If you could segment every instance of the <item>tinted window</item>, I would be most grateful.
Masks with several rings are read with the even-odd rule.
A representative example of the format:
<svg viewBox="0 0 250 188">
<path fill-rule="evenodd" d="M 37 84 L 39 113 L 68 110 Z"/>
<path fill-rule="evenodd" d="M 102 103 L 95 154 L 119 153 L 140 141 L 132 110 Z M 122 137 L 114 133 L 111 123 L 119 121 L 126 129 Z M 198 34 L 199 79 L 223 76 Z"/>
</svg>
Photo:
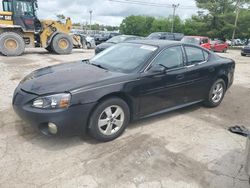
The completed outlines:
<svg viewBox="0 0 250 188">
<path fill-rule="evenodd" d="M 202 38 L 204 39 L 201 39 L 202 44 L 208 43 L 209 42 L 207 38 Z"/>
<path fill-rule="evenodd" d="M 164 50 L 154 61 L 154 65 L 156 64 L 160 64 L 165 66 L 166 67 L 170 69 L 174 68 L 178 68 L 183 66 L 183 59 L 182 48 L 179 46 L 175 47 L 172 47 Z"/>
<path fill-rule="evenodd" d="M 24 1 L 23 2 L 21 1 L 14 1 L 14 9 L 16 14 L 19 15 L 25 15 L 34 16 L 33 13 L 34 13 L 33 8 L 33 7 L 32 3 L 27 1 L 28 2 Z"/>
<path fill-rule="evenodd" d="M 192 47 L 185 47 L 186 52 L 187 56 L 188 65 L 190 65 L 201 62 L 205 61 L 204 55 L 203 54 L 203 50 L 198 48 Z"/>
</svg>

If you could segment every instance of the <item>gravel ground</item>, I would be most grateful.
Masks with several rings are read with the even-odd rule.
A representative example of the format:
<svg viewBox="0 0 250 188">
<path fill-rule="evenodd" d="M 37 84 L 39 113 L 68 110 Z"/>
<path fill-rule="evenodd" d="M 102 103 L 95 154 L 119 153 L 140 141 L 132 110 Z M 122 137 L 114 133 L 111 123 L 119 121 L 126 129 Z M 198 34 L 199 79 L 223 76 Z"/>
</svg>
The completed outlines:
<svg viewBox="0 0 250 188">
<path fill-rule="evenodd" d="M 0 97 L 0 187 L 88 187 L 115 187 L 119 188 L 126 187 L 152 188 L 165 187 L 183 187 L 194 188 L 198 187 L 239 188 L 248 188 L 248 178 L 244 171 L 244 153 L 246 138 L 229 133 L 226 128 L 233 125 L 244 125 L 250 128 L 249 106 L 250 102 L 250 57 L 241 57 L 239 51 L 232 50 L 220 55 L 233 58 L 237 64 L 234 84 L 227 93 L 223 102 L 218 108 L 210 109 L 197 105 L 173 112 L 135 122 L 131 124 L 123 135 L 115 141 L 107 143 L 99 143 L 88 137 L 81 138 L 77 136 L 65 138 L 46 137 L 34 131 L 31 126 L 24 122 L 14 114 L 11 105 L 11 100 L 14 89 L 22 78 L 33 70 L 43 67 L 90 57 L 94 54 L 92 50 L 75 50 L 73 54 L 64 56 L 52 55 L 41 49 L 29 49 L 23 57 L 6 57 L 0 56 L 0 84 L 1 88 Z"/>
</svg>

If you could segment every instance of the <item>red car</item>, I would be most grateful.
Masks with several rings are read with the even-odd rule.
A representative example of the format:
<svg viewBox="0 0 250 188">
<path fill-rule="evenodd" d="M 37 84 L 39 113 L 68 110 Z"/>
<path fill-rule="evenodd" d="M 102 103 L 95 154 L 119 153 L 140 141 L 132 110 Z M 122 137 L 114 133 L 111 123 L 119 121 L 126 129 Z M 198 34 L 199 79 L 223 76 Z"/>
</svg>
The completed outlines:
<svg viewBox="0 0 250 188">
<path fill-rule="evenodd" d="M 224 54 L 227 50 L 229 46 L 228 43 L 225 42 L 221 40 L 215 40 L 211 42 L 211 50 L 217 52 L 224 52 Z"/>
<path fill-rule="evenodd" d="M 202 36 L 185 36 L 182 40 L 182 42 L 187 43 L 189 43 L 199 45 L 204 48 L 211 50 L 211 46 L 210 39 L 208 37 Z"/>
</svg>

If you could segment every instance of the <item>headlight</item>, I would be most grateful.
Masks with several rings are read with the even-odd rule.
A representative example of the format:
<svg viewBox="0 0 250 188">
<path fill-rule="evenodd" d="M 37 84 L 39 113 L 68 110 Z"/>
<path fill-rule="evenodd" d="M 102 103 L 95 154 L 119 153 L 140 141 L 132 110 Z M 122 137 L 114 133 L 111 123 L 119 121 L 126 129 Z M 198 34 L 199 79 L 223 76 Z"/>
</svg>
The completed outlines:
<svg viewBox="0 0 250 188">
<path fill-rule="evenodd" d="M 32 107 L 44 109 L 56 109 L 65 108 L 69 107 L 71 98 L 71 95 L 67 93 L 62 93 L 64 94 L 58 94 L 47 96 L 36 98 L 33 102 Z"/>
</svg>

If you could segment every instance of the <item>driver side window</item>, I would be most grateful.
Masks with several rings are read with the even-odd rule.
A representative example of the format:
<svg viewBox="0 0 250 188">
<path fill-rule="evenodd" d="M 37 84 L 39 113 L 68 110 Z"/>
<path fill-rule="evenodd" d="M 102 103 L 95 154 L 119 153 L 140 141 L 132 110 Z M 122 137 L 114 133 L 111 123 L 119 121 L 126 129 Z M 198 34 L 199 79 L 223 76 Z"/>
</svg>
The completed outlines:
<svg viewBox="0 0 250 188">
<path fill-rule="evenodd" d="M 182 50 L 181 46 L 174 46 L 176 47 L 172 47 L 168 48 L 161 52 L 161 54 L 157 56 L 155 60 L 154 61 L 153 66 L 156 65 L 162 65 L 168 68 L 169 69 L 171 69 L 183 67 L 183 57 Z"/>
</svg>

